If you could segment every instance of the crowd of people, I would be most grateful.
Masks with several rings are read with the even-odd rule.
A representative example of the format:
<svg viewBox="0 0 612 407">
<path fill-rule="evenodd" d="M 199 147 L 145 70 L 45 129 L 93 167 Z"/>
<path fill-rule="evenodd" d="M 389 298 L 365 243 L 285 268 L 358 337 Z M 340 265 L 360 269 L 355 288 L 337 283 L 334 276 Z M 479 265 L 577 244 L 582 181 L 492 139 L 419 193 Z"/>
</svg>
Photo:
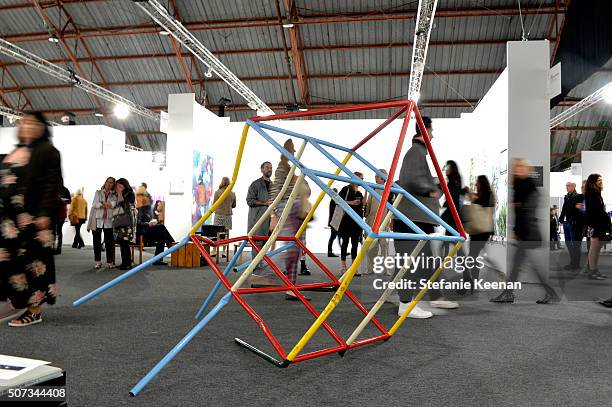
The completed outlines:
<svg viewBox="0 0 612 407">
<path fill-rule="evenodd" d="M 145 183 L 134 189 L 126 178 L 108 177 L 89 204 L 80 188 L 71 196 L 63 184 L 59 151 L 51 143 L 49 128 L 42 113 L 30 113 L 18 122 L 18 145 L 0 160 L 0 304 L 8 303 L 20 313 L 8 323 L 12 327 L 21 327 L 42 322 L 42 304 L 54 305 L 57 295 L 54 255 L 61 253 L 63 224 L 67 219 L 76 230 L 72 248 L 83 249 L 82 225 L 93 234 L 94 270 L 112 269 L 116 266 L 115 245 L 119 245 L 121 260 L 119 269 L 128 271 L 132 266 L 131 246 L 139 242 L 155 247 L 156 256 L 175 241 L 164 225 L 164 202 L 153 202 Z M 303 178 L 292 174 L 289 159 L 282 154 L 274 172 L 271 161 L 260 165 L 261 176 L 250 184 L 246 198 L 248 208 L 248 233 L 260 237 L 252 251 L 253 259 L 278 223 L 286 207 L 288 212 L 280 230 L 280 236 L 295 236 L 311 209 L 309 184 Z M 583 183 L 581 194 L 576 193 L 574 184 L 568 183 L 561 214 L 551 211 L 551 219 L 562 224 L 570 260 L 567 271 L 581 268 L 581 241 L 586 237 L 588 244 L 588 257 L 583 270 L 591 280 L 602 280 L 607 277 L 599 270 L 599 257 L 603 244 L 610 239 L 610 219 L 602 199 L 603 177 L 592 173 Z M 450 226 L 456 227 L 449 200 L 440 207 L 441 187 L 429 170 L 425 138 L 434 138 L 431 118 L 423 117 L 427 135 L 422 134 L 418 127 L 399 169 L 398 184 L 419 201 L 421 206 L 406 198 L 401 201 L 397 209 L 412 221 L 417 230 L 400 221 L 391 222 L 386 231 L 433 234 L 439 222 L 426 214 L 419 206 L 428 208 Z M 516 282 L 521 268 L 543 243 L 536 213 L 541 198 L 531 176 L 529 162 L 515 158 L 512 163 L 513 259 L 507 281 Z M 496 197 L 485 174 L 478 176 L 472 190 L 463 186 L 457 163 L 449 160 L 445 165 L 446 179 L 452 202 L 462 215 L 469 237 L 469 256 L 476 258 L 494 233 Z M 350 247 L 350 259 L 354 262 L 365 237 L 361 225 L 332 200 L 329 209 L 330 236 L 327 249 L 329 258 L 337 257 L 333 250 L 334 241 L 340 240 L 340 274 L 346 273 Z M 353 183 L 335 191 L 355 213 L 371 226 L 375 223 L 380 201 Z M 299 245 L 291 245 L 277 256 L 277 262 L 283 273 L 282 280 L 296 284 L 299 275 L 310 275 L 304 254 Z M 214 224 L 231 231 L 233 210 L 237 205 L 235 192 L 225 193 L 231 182 L 225 176 L 214 196 L 215 201 L 225 194 L 226 198 L 215 212 Z M 251 279 L 252 288 L 278 285 L 279 281 L 270 264 L 263 261 L 256 266 Z M 389 254 L 390 239 L 379 239 L 368 249 L 364 274 L 372 273 L 375 258 Z M 548 282 L 547 272 L 533 266 L 546 295 L 536 302 L 543 304 L 554 302 L 560 298 Z M 429 289 L 430 307 L 449 309 L 459 308 L 459 303 L 445 298 L 440 290 Z M 427 261 L 403 278 L 414 283 L 431 277 L 435 269 Z M 419 290 L 407 288 L 397 290 L 399 298 L 398 314 L 402 315 Z M 394 239 L 393 244 L 396 254 L 410 255 L 419 241 Z M 514 303 L 514 291 L 506 289 L 491 302 Z M 410 318 L 429 318 L 434 314 L 416 305 L 410 313 Z M 477 267 L 465 268 L 463 275 L 464 282 L 472 282 L 479 277 Z M 386 170 L 380 170 L 373 178 L 377 185 L 385 184 Z M 293 141 L 289 139 L 282 145 L 290 155 L 296 152 Z M 293 291 L 285 291 L 285 299 L 292 301 L 299 300 Z M 433 256 L 430 243 L 423 247 L 424 256 Z M 278 197 L 278 205 L 264 218 L 268 208 Z M 355 171 L 356 176 L 363 181 L 365 175 Z M 387 202 L 393 203 L 395 196 L 390 194 Z M 468 295 L 467 290 L 461 289 L 457 294 Z M 601 302 L 612 307 L 612 299 Z M 305 243 L 306 231 L 299 238 Z M 101 263 L 104 250 L 106 265 Z M 289 188 L 282 188 L 287 180 Z M 160 260 L 155 265 L 167 264 Z"/>
</svg>

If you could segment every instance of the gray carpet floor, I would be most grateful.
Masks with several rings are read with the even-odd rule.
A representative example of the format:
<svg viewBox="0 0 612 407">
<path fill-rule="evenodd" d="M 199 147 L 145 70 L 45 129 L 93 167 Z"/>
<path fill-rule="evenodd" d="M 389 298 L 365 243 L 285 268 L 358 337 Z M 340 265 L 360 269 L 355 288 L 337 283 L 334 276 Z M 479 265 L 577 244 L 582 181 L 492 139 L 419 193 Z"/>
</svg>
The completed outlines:
<svg viewBox="0 0 612 407">
<path fill-rule="evenodd" d="M 56 305 L 45 310 L 44 323 L 26 328 L 0 327 L 0 353 L 47 360 L 67 371 L 69 406 L 469 406 L 612 406 L 612 312 L 590 301 L 574 301 L 568 296 L 559 304 L 543 306 L 533 303 L 542 294 L 536 285 L 525 285 L 514 305 L 500 305 L 487 302 L 494 292 L 482 292 L 461 301 L 461 309 L 443 312 L 428 320 L 408 320 L 391 340 L 348 352 L 343 358 L 333 354 L 280 369 L 233 343 L 237 336 L 269 352 L 273 351 L 258 327 L 233 300 L 138 397 L 130 397 L 128 391 L 193 326 L 195 311 L 216 280 L 210 269 L 173 269 L 169 267 L 152 267 L 77 309 L 71 302 L 121 273 L 116 270 L 93 273 L 91 249 L 76 250 L 67 247 L 57 259 L 60 297 Z M 252 305 L 262 316 L 287 352 L 313 321 L 302 304 L 285 301 L 282 294 L 261 294 L 248 297 Z M 612 279 L 595 283 L 580 276 L 560 273 L 554 279 L 572 281 L 572 289 L 589 296 L 612 296 Z M 344 299 L 329 321 L 346 338 L 361 318 L 355 307 Z M 351 289 L 369 307 L 379 294 L 372 289 L 372 275 L 355 279 Z M 319 349 L 334 343 L 322 329 L 305 351 Z M 395 320 L 396 307 L 386 304 L 378 315 L 387 328 Z M 331 293 L 310 293 L 314 307 L 321 310 L 329 300 Z M 564 263 L 564 252 L 554 252 L 552 269 Z M 611 272 L 612 258 L 603 256 L 601 270 Z M 321 281 L 320 271 L 299 281 Z M 323 258 L 327 264 L 338 264 L 338 260 Z M 377 332 L 370 327 L 365 334 Z"/>
</svg>

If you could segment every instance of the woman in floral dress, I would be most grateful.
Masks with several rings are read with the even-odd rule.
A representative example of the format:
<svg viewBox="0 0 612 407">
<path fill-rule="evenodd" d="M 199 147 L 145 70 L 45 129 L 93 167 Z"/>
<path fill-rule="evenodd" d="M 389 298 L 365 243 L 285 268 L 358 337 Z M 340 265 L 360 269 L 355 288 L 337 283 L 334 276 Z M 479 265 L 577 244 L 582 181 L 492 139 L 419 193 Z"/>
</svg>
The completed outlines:
<svg viewBox="0 0 612 407">
<path fill-rule="evenodd" d="M 54 304 L 57 296 L 53 252 L 54 237 L 51 229 L 58 210 L 60 188 L 63 184 L 60 163 L 60 154 L 50 142 L 50 133 L 43 115 L 36 111 L 25 115 L 19 122 L 18 131 L 19 143 L 11 153 L 4 157 L 0 165 L 0 296 L 5 296 L 0 301 L 8 299 L 16 309 L 27 309 L 21 316 L 9 322 L 9 326 L 20 327 L 42 322 L 41 307 L 43 303 Z"/>
</svg>

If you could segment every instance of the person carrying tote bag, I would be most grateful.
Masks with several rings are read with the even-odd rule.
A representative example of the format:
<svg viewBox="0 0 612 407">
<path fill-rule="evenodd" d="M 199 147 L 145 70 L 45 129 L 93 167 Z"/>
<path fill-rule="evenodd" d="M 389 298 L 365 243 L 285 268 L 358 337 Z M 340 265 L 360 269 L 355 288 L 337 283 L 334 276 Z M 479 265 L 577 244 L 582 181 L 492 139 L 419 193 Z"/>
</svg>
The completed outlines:
<svg viewBox="0 0 612 407">
<path fill-rule="evenodd" d="M 477 177 L 476 186 L 476 192 L 470 194 L 471 204 L 463 206 L 461 211 L 464 228 L 470 238 L 468 256 L 474 260 L 484 248 L 487 242 L 493 234 L 494 228 L 494 215 L 496 200 L 494 193 L 491 188 L 488 178 L 484 174 Z M 470 282 L 470 292 L 473 293 L 473 281 L 479 277 L 479 270 L 475 265 L 469 269 L 466 267 L 463 272 L 463 278 L 464 282 Z M 468 291 L 464 289 L 459 289 L 458 294 L 463 295 Z"/>
<path fill-rule="evenodd" d="M 332 218 L 330 222 L 330 227 L 332 227 L 335 231 L 339 231 L 340 225 L 344 216 L 345 212 L 343 208 L 339 205 L 336 205 L 334 211 Z M 344 189 L 342 190 L 346 192 L 344 197 L 340 197 L 347 202 L 348 198 L 349 189 Z"/>
</svg>

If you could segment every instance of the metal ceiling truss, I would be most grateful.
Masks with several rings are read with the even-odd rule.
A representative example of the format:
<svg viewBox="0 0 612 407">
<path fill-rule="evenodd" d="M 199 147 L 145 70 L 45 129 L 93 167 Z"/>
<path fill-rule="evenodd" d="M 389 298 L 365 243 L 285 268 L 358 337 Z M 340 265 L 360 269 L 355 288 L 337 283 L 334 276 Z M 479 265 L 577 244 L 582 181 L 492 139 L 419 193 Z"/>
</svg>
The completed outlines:
<svg viewBox="0 0 612 407">
<path fill-rule="evenodd" d="M 562 112 L 550 120 L 550 129 L 552 129 L 574 116 L 579 113 L 587 109 L 612 94 L 612 82 L 610 82 L 578 102 L 568 109 Z"/>
<path fill-rule="evenodd" d="M 193 54 L 213 72 L 222 79 L 235 91 L 247 101 L 248 105 L 260 115 L 269 115 L 275 113 L 267 105 L 228 68 L 191 33 L 177 20 L 169 14 L 167 10 L 156 0 L 132 0 L 138 6 L 156 22 L 160 26 L 169 33 L 180 43 Z"/>
<path fill-rule="evenodd" d="M 104 88 L 78 75 L 72 71 L 51 63 L 0 38 L 0 52 L 42 72 L 56 78 L 63 82 L 71 84 L 75 87 L 94 95 L 112 104 L 121 104 L 126 106 L 131 112 L 155 121 L 160 121 L 159 114 L 154 112 Z"/>
<path fill-rule="evenodd" d="M 413 45 L 413 49 L 408 92 L 408 99 L 417 102 L 420 96 L 420 92 L 422 79 L 425 68 L 425 64 L 430 34 L 433 25 L 434 15 L 436 11 L 437 4 L 437 0 L 420 0 L 417 15 Z"/>
</svg>

